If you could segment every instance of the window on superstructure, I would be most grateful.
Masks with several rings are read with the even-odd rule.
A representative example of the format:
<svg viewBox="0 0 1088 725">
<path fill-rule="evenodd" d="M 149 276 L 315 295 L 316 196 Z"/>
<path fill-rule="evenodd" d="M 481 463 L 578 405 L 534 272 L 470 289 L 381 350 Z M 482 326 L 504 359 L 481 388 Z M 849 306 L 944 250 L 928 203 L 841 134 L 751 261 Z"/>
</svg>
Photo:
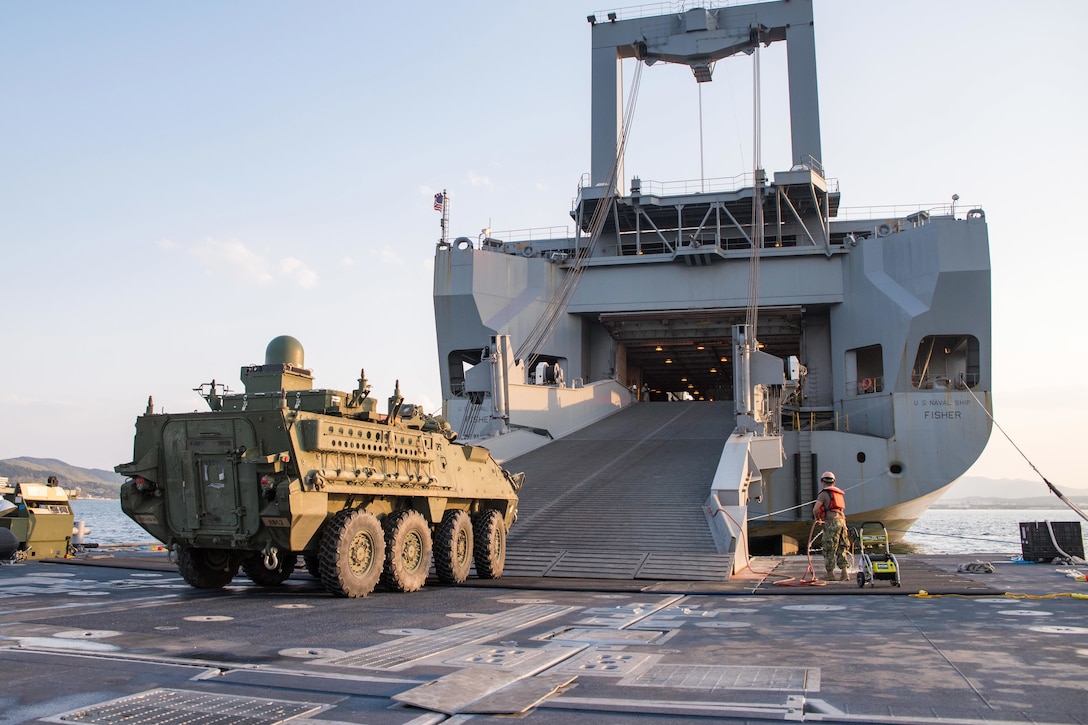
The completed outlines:
<svg viewBox="0 0 1088 725">
<path fill-rule="evenodd" d="M 450 375 L 450 393 L 457 397 L 464 397 L 466 393 L 465 385 L 468 372 L 483 360 L 484 352 L 483 347 L 465 350 L 457 350 L 450 353 L 448 359 Z"/>
<path fill-rule="evenodd" d="M 980 380 L 979 344 L 977 338 L 972 335 L 930 335 L 921 339 L 912 371 L 912 386 L 919 389 L 976 387 Z"/>
<path fill-rule="evenodd" d="M 884 378 L 882 348 L 879 344 L 851 349 L 846 352 L 846 371 L 847 375 L 846 388 L 855 395 L 867 395 L 882 392 L 884 388 Z"/>
</svg>

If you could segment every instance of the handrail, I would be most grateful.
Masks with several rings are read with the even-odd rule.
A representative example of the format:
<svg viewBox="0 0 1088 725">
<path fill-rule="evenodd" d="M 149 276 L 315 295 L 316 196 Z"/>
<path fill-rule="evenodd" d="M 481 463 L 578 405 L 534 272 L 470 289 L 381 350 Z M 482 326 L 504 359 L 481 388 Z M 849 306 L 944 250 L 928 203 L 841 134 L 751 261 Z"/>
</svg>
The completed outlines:
<svg viewBox="0 0 1088 725">
<path fill-rule="evenodd" d="M 508 230 L 492 232 L 488 235 L 488 239 L 504 242 L 515 242 L 536 241 L 572 238 L 571 227 L 567 226 L 551 226 L 547 227 Z"/>
<path fill-rule="evenodd" d="M 792 410 L 789 417 L 794 431 L 840 430 L 840 412 L 836 410 Z"/>
<path fill-rule="evenodd" d="M 690 179 L 684 180 L 662 181 L 639 179 L 639 193 L 643 195 L 666 196 L 737 191 L 754 186 L 755 178 L 753 173 L 749 172 L 729 177 L 719 177 L 704 179 Z M 633 186 L 630 194 L 636 193 Z"/>
<path fill-rule="evenodd" d="M 608 22 L 612 15 L 617 20 L 625 20 L 681 13 L 685 12 L 690 9 L 714 9 L 731 6 L 750 4 L 756 0 L 676 0 L 672 2 L 660 2 L 620 8 L 611 8 L 593 11 L 591 16 L 596 18 L 597 22 Z"/>
<path fill-rule="evenodd" d="M 921 212 L 926 212 L 931 216 L 955 216 L 954 212 L 957 208 L 963 213 L 955 218 L 966 218 L 970 210 L 977 209 L 981 205 L 957 204 L 925 204 L 850 207 L 839 207 L 834 219 L 851 221 L 860 220 L 898 219 Z"/>
</svg>

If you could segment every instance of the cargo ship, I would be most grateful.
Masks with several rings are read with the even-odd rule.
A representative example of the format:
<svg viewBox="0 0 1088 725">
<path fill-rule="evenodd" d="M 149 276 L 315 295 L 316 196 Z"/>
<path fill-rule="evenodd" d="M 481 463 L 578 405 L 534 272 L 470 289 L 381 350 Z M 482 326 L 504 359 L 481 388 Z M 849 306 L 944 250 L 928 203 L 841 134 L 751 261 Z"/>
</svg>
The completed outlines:
<svg viewBox="0 0 1088 725">
<path fill-rule="evenodd" d="M 750 320 L 754 300 L 759 352 L 784 360 L 797 382 L 775 408 L 783 458 L 747 503 L 748 535 L 772 542 L 804 539 L 821 470 L 834 470 L 848 495 L 851 520 L 882 520 L 897 539 L 982 453 L 991 432 L 991 289 L 987 224 L 983 208 L 958 204 L 898 205 L 854 211 L 843 205 L 839 182 L 825 171 L 820 130 L 812 2 L 792 0 L 716 7 L 710 5 L 643 17 L 635 9 L 589 15 L 592 45 L 591 159 L 569 213 L 574 232 L 561 236 L 531 231 L 448 236 L 445 217 L 435 256 L 434 298 L 444 415 L 463 438 L 479 441 L 501 459 L 515 458 L 636 405 L 674 406 L 736 400 L 734 369 L 737 326 Z M 624 173 L 626 134 L 640 73 L 659 63 L 687 64 L 695 82 L 711 81 L 716 63 L 752 58 L 757 89 L 759 48 L 779 41 L 787 46 L 792 167 L 781 171 L 741 170 L 737 177 L 664 182 Z M 736 419 L 726 413 L 720 422 L 727 435 Z M 622 70 L 633 65 L 636 73 L 625 82 Z M 758 99 L 754 116 L 758 159 Z"/>
</svg>

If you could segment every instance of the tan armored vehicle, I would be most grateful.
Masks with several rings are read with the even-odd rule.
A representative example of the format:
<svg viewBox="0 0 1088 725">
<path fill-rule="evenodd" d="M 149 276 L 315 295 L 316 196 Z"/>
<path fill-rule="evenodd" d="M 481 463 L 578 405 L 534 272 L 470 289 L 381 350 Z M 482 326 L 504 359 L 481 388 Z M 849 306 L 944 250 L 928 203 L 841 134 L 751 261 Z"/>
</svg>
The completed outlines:
<svg viewBox="0 0 1088 725">
<path fill-rule="evenodd" d="M 47 483 L 21 483 L 9 484 L 7 479 L 0 479 L 0 529 L 7 529 L 0 537 L 0 550 L 17 560 L 48 558 L 66 558 L 72 550 L 74 514 L 69 501 L 70 492 L 60 486 L 56 478 L 51 476 Z M 12 543 L 15 547 L 8 553 Z"/>
<path fill-rule="evenodd" d="M 480 578 L 499 578 L 504 567 L 507 529 L 515 521 L 522 475 L 503 471 L 485 448 L 459 444 L 447 423 L 403 402 L 398 387 L 381 415 L 362 374 L 353 393 L 313 388 L 311 371 L 305 368 L 303 348 L 297 339 L 282 335 L 268 345 L 264 364 L 241 368 L 245 393 L 233 393 L 213 381 L 197 388 L 212 410 L 182 414 L 154 414 L 151 400 L 145 414 L 137 419 L 133 460 L 114 469 L 129 478 L 120 490 L 123 511 L 175 552 L 180 573 L 195 588 L 218 588 L 229 584 L 240 568 L 257 584 L 274 587 L 290 577 L 301 554 L 309 571 L 335 596 L 366 597 L 379 582 L 396 591 L 415 591 L 424 585 L 433 559 L 436 576 L 444 584 L 459 584 L 467 578 L 473 563 Z"/>
</svg>

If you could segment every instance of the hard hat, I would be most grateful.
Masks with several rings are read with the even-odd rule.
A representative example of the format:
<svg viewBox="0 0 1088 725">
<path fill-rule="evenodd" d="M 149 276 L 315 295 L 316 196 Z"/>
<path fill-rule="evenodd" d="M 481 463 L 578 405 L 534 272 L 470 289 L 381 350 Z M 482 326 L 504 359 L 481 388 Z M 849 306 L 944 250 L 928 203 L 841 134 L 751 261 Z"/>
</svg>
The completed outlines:
<svg viewBox="0 0 1088 725">
<path fill-rule="evenodd" d="M 829 482 L 834 483 L 836 480 L 835 474 L 830 471 L 826 471 L 821 474 L 821 482 Z"/>
</svg>

